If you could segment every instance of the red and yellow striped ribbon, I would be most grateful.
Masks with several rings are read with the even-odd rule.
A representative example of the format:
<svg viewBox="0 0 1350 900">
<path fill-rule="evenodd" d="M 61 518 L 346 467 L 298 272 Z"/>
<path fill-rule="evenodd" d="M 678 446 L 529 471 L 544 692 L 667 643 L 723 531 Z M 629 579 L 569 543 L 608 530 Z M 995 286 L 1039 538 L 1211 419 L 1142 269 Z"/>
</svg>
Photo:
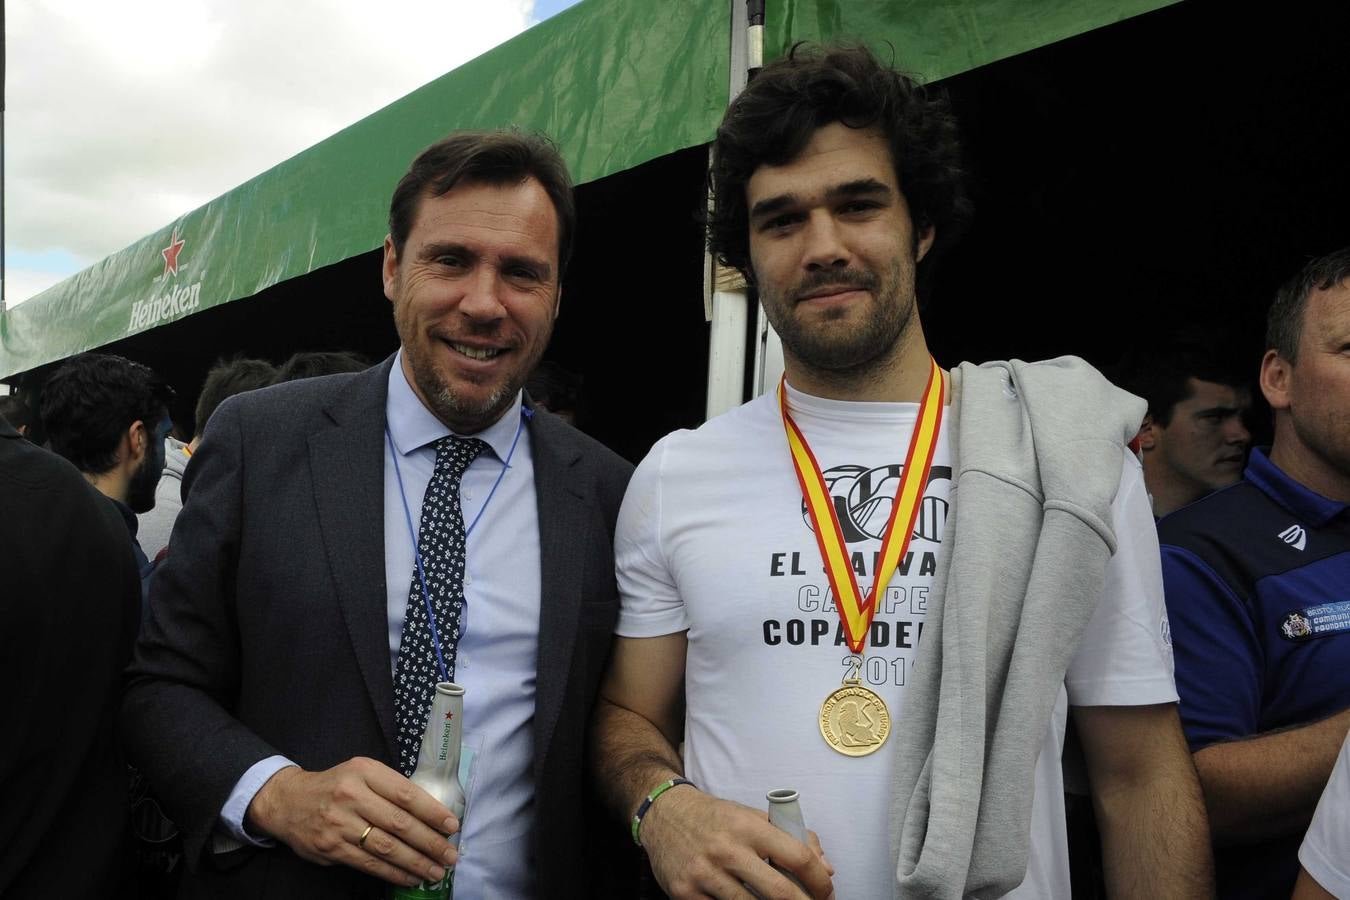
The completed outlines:
<svg viewBox="0 0 1350 900">
<path fill-rule="evenodd" d="M 858 586 L 835 508 L 820 468 L 805 438 L 788 411 L 784 377 L 778 388 L 778 400 L 795 469 L 851 652 L 861 654 L 876 610 L 878 593 L 887 585 L 908 548 L 940 433 L 945 387 L 941 369 L 930 358 L 931 368 L 883 540 L 879 563 L 869 595 L 864 599 Z"/>
</svg>

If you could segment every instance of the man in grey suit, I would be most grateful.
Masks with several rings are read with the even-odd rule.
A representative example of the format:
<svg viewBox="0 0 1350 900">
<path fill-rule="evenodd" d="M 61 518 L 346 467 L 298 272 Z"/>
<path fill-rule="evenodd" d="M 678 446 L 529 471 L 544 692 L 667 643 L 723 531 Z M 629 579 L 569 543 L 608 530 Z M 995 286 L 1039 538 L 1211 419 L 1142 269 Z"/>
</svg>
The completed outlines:
<svg viewBox="0 0 1350 900">
<path fill-rule="evenodd" d="M 185 834 L 189 896 L 373 896 L 392 885 L 438 878 L 454 863 L 457 897 L 579 896 L 589 892 L 579 844 L 584 838 L 583 735 L 618 610 L 611 554 L 615 518 L 631 466 L 547 413 L 535 413 L 520 388 L 550 339 L 576 220 L 570 180 L 556 150 L 543 138 L 511 132 L 454 134 L 420 154 L 393 194 L 382 276 L 402 345 L 395 356 L 364 372 L 293 382 L 229 399 L 214 415 L 184 480 L 185 503 L 168 560 L 155 578 L 149 620 L 140 637 L 122 714 L 129 751 Z M 467 688 L 464 719 L 467 807 L 463 824 L 409 780 L 432 681 L 454 680 Z M 462 833 L 458 854 L 443 835 Z"/>
</svg>

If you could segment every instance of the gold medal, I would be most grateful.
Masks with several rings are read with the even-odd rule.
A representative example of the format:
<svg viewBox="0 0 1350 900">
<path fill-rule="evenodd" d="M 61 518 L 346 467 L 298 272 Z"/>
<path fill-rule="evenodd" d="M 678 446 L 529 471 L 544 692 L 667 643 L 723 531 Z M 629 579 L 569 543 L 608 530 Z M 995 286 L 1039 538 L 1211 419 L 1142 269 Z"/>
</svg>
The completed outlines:
<svg viewBox="0 0 1350 900">
<path fill-rule="evenodd" d="M 861 656 L 876 611 L 878 592 L 888 584 L 909 544 L 940 433 L 945 384 L 942 371 L 930 357 L 930 371 L 886 529 L 874 582 L 864 598 L 850 563 L 850 557 L 829 488 L 805 438 L 792 419 L 787 406 L 786 377 L 779 381 L 778 401 L 793 464 L 830 583 L 849 650 Z M 890 733 L 890 714 L 881 696 L 861 684 L 858 674 L 861 658 L 840 687 L 827 697 L 820 710 L 819 727 L 824 740 L 837 752 L 854 757 L 865 756 L 879 749 Z"/>
<path fill-rule="evenodd" d="M 885 703 L 879 695 L 861 684 L 857 678 L 846 679 L 842 686 L 827 696 L 820 709 L 819 726 L 822 736 L 831 748 L 844 755 L 856 757 L 868 755 L 879 749 L 889 736 L 891 725 L 890 715 Z"/>
</svg>

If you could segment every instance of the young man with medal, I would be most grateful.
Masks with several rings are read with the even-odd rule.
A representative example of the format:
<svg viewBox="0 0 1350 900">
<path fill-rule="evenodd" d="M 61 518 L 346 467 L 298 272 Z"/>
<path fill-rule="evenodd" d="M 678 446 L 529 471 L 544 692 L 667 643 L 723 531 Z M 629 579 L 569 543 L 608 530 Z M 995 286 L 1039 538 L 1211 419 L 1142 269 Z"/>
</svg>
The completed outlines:
<svg viewBox="0 0 1350 900">
<path fill-rule="evenodd" d="M 785 377 L 776 392 L 656 445 L 630 482 L 615 540 L 622 613 L 593 728 L 594 770 L 672 897 L 890 897 L 1068 897 L 1069 883 L 1060 757 L 1070 705 L 1086 755 L 1101 824 L 1107 880 L 1115 896 L 1208 896 L 1212 876 L 1204 808 L 1179 726 L 1153 524 L 1138 462 L 1125 448 L 1145 410 L 1078 359 L 940 368 L 929 353 L 916 306 L 915 281 L 936 243 L 956 233 L 966 208 L 953 121 L 943 102 L 859 49 L 799 51 L 763 70 L 729 108 L 714 148 L 711 248 L 750 280 L 784 345 Z M 761 811 L 766 790 L 796 788 L 807 824 L 820 838 L 807 846 L 770 827 Z"/>
</svg>

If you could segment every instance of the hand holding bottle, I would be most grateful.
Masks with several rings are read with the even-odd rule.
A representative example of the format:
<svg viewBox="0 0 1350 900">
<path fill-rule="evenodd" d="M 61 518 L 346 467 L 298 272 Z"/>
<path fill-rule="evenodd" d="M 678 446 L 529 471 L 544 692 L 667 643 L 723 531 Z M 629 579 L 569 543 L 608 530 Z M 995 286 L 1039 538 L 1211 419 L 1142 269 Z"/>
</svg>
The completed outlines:
<svg viewBox="0 0 1350 900">
<path fill-rule="evenodd" d="M 345 864 L 397 886 L 444 878 L 446 868 L 457 862 L 457 852 L 445 835 L 457 833 L 461 824 L 451 810 L 398 772 L 373 759 L 357 757 L 324 771 L 310 772 L 292 766 L 279 771 L 258 791 L 245 814 L 249 830 L 281 840 L 303 859 L 322 865 Z"/>
<path fill-rule="evenodd" d="M 818 841 L 808 832 L 809 845 L 802 843 L 770 824 L 766 813 L 714 797 L 692 788 L 669 791 L 653 804 L 642 825 L 642 839 L 658 883 L 672 898 L 709 896 L 731 900 L 746 898 L 833 898 L 832 868 L 822 857 Z M 772 859 L 780 872 L 766 861 Z M 805 886 L 804 892 L 793 881 Z"/>
</svg>

